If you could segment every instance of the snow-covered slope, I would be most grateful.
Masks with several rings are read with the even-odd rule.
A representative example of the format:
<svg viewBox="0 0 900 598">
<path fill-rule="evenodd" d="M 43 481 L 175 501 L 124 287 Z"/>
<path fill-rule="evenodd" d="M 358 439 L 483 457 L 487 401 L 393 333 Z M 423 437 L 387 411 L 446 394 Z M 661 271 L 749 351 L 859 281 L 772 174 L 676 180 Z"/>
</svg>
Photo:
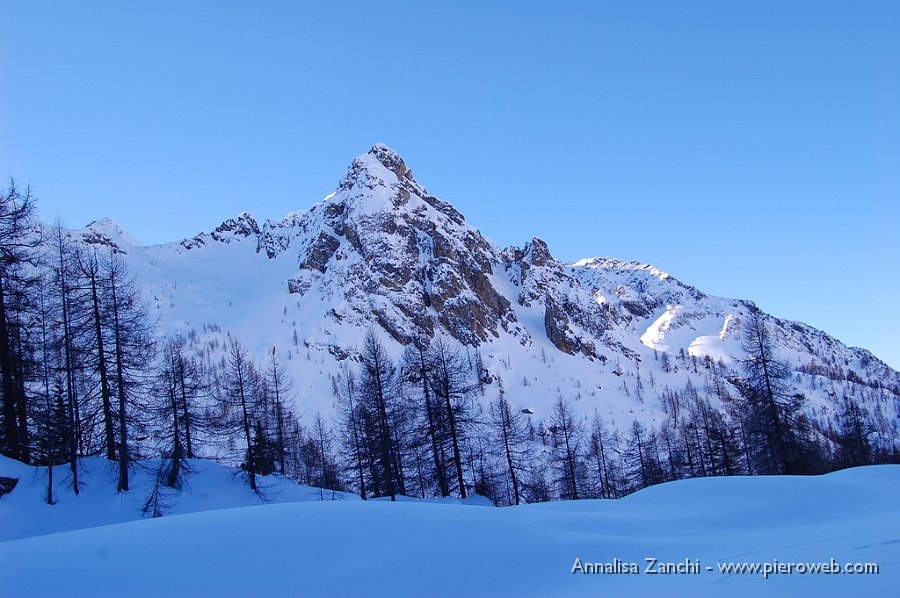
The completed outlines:
<svg viewBox="0 0 900 598">
<path fill-rule="evenodd" d="M 667 483 L 643 490 L 618 501 L 566 501 L 505 508 L 463 508 L 450 505 L 362 501 L 297 502 L 203 512 L 0 542 L 0 582 L 5 596 L 148 596 L 171 595 L 224 596 L 248 595 L 411 596 L 727 595 L 732 596 L 787 595 L 798 596 L 893 595 L 900 582 L 900 466 L 883 465 L 858 468 L 815 477 L 706 478 Z M 793 573 L 721 572 L 720 565 L 774 566 L 793 567 Z M 807 567 L 823 564 L 841 569 L 877 565 L 878 573 L 811 573 Z M 657 559 L 657 571 L 671 563 L 683 566 L 680 574 L 646 574 L 647 559 Z M 578 571 L 576 562 L 605 565 L 619 572 L 585 574 Z M 633 562 L 640 573 L 623 573 Z"/>
<path fill-rule="evenodd" d="M 0 455 L 0 477 L 16 479 L 17 483 L 13 491 L 0 497 L 0 542 L 21 538 L 121 523 L 154 516 L 151 508 L 146 514 L 143 509 L 155 486 L 160 461 L 136 461 L 132 467 L 131 491 L 117 492 L 117 465 L 104 459 L 93 457 L 79 460 L 80 494 L 74 496 L 68 466 L 55 466 L 54 471 L 54 505 L 47 505 L 47 468 L 29 466 Z M 182 514 L 274 503 L 330 500 L 359 501 L 358 495 L 300 485 L 277 474 L 259 477 L 260 493 L 256 494 L 249 489 L 242 471 L 209 460 L 193 459 L 186 461 L 185 481 L 181 491 L 162 487 L 156 516 Z"/>
<path fill-rule="evenodd" d="M 485 402 L 497 395 L 501 381 L 512 406 L 532 409 L 535 420 L 543 420 L 559 395 L 569 400 L 580 414 L 599 413 L 620 430 L 636 419 L 650 423 L 662 417 L 658 397 L 665 388 L 682 389 L 689 381 L 701 390 L 714 365 L 737 370 L 737 360 L 745 358 L 740 339 L 751 302 L 710 296 L 649 265 L 595 257 L 567 265 L 554 259 L 545 243 L 536 237 L 522 247 L 501 249 L 489 241 L 448 203 L 429 194 L 398 155 L 381 143 L 354 160 L 335 192 L 310 208 L 261 225 L 246 212 L 211 231 L 170 245 L 143 246 L 110 220 L 101 220 L 74 234 L 77 239 L 121 252 L 144 287 L 164 334 L 196 334 L 195 346 L 211 359 L 219 359 L 225 333 L 235 335 L 260 356 L 276 346 L 295 378 L 296 403 L 300 412 L 333 411 L 330 377 L 346 365 L 353 367 L 358 345 L 369 327 L 380 334 L 396 357 L 416 335 L 446 335 L 471 355 L 479 351 L 492 379 L 483 397 Z M 780 356 L 794 368 L 792 391 L 806 395 L 809 409 L 828 422 L 844 394 L 864 404 L 880 421 L 882 433 L 896 438 L 900 403 L 900 375 L 863 349 L 851 348 L 805 324 L 768 317 Z"/>
</svg>

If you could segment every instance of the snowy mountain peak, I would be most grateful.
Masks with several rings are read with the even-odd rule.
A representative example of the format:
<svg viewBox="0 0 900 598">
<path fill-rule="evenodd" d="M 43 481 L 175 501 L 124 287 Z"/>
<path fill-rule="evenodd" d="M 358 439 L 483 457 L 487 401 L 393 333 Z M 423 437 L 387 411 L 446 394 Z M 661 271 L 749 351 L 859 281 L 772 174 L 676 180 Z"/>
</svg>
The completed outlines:
<svg viewBox="0 0 900 598">
<path fill-rule="evenodd" d="M 210 233 L 201 233 L 192 238 L 181 240 L 180 245 L 184 248 L 190 250 L 206 246 L 211 241 L 228 244 L 238 240 L 243 240 L 249 238 L 258 239 L 262 231 L 257 222 L 249 212 L 242 212 L 235 218 L 226 219 Z"/>
<path fill-rule="evenodd" d="M 341 370 L 357 353 L 366 330 L 374 330 L 398 356 L 406 345 L 423 336 L 446 336 L 474 359 L 476 347 L 492 380 L 502 379 L 506 395 L 541 418 L 561 393 L 572 392 L 583 415 L 600 409 L 615 427 L 660 418 L 657 395 L 702 383 L 714 367 L 739 372 L 744 322 L 753 308 L 750 302 L 707 295 L 650 264 L 607 258 L 591 258 L 572 263 L 557 261 L 544 241 L 536 237 L 518 247 L 500 249 L 469 224 L 451 204 L 433 196 L 415 180 L 405 161 L 386 145 L 377 144 L 353 161 L 335 192 L 306 210 L 291 213 L 280 220 L 258 221 L 245 211 L 212 230 L 176 244 L 140 248 L 114 221 L 100 220 L 82 231 L 85 242 L 108 245 L 123 254 L 144 283 L 166 329 L 184 334 L 207 323 L 220 327 L 261 352 L 285 348 L 298 379 L 306 381 L 297 398 L 303 408 L 330 410 L 330 374 Z M 781 358 L 793 367 L 792 389 L 809 396 L 811 406 L 832 418 L 845 393 L 865 394 L 867 403 L 884 407 L 892 418 L 900 407 L 900 375 L 864 351 L 848 348 L 824 333 L 803 324 L 769 317 L 767 321 Z"/>
<path fill-rule="evenodd" d="M 399 155 L 387 146 L 379 143 L 374 145 L 367 153 L 355 158 L 348 169 L 346 174 L 339 184 L 338 191 L 362 188 L 374 189 L 379 186 L 390 187 L 404 181 L 413 181 L 412 173 Z"/>
<path fill-rule="evenodd" d="M 106 246 L 116 253 L 128 253 L 128 247 L 143 247 L 145 244 L 133 238 L 121 225 L 111 218 L 106 217 L 92 222 L 80 231 L 76 231 L 83 242 L 91 245 Z"/>
<path fill-rule="evenodd" d="M 215 229 L 211 234 L 213 238 L 219 241 L 228 242 L 234 237 L 248 237 L 260 234 L 260 229 L 257 222 L 249 212 L 243 212 L 235 218 L 231 218 L 226 220 Z"/>
<path fill-rule="evenodd" d="M 684 305 L 706 300 L 707 296 L 694 287 L 683 283 L 669 274 L 651 265 L 635 261 L 625 261 L 613 258 L 602 258 L 597 257 L 579 260 L 568 265 L 568 270 L 587 288 L 594 294 L 595 300 L 609 307 L 620 304 L 628 314 L 645 316 L 665 305 Z"/>
<path fill-rule="evenodd" d="M 594 268 L 612 270 L 644 270 L 654 277 L 661 281 L 671 277 L 669 274 L 651 265 L 635 261 L 625 261 L 613 258 L 593 257 L 579 260 L 571 264 L 574 267 Z"/>
<path fill-rule="evenodd" d="M 392 171 L 399 178 L 412 178 L 411 172 L 406 166 L 401 156 L 385 144 L 381 143 L 377 143 L 367 152 L 366 156 L 372 156 L 382 165 Z"/>
<path fill-rule="evenodd" d="M 377 143 L 366 153 L 355 158 L 340 182 L 335 194 L 328 197 L 329 201 L 365 199 L 371 203 L 374 200 L 390 200 L 396 206 L 400 203 L 405 203 L 411 196 L 417 196 L 460 223 L 463 219 L 461 214 L 450 206 L 428 195 L 427 190 L 415 180 L 411 171 L 399 154 L 384 144 Z"/>
<path fill-rule="evenodd" d="M 526 243 L 523 251 L 526 260 L 533 266 L 544 266 L 556 261 L 551 254 L 547 245 L 541 238 L 534 237 L 531 242 Z"/>
<path fill-rule="evenodd" d="M 327 297 L 338 305 L 325 316 L 343 324 L 354 322 L 363 327 L 374 321 L 393 338 L 405 345 L 421 332 L 430 335 L 439 327 L 464 344 L 474 345 L 499 335 L 498 329 L 508 328 L 516 320 L 508 302 L 489 280 L 498 262 L 499 251 L 466 223 L 462 215 L 448 203 L 426 193 L 398 154 L 383 144 L 377 144 L 353 161 L 335 194 L 308 212 L 298 227 L 304 231 L 299 241 L 299 273 L 288 282 L 290 292 L 303 296 Z"/>
</svg>

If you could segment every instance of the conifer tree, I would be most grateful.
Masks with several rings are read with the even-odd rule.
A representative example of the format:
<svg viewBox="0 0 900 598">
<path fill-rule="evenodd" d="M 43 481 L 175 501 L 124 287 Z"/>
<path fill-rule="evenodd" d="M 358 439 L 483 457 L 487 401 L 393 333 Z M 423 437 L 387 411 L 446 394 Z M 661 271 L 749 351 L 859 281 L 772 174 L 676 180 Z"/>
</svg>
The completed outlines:
<svg viewBox="0 0 900 598">
<path fill-rule="evenodd" d="M 533 457 L 533 451 L 532 444 L 528 437 L 527 423 L 520 413 L 513 413 L 508 401 L 502 394 L 498 399 L 490 404 L 491 428 L 491 441 L 504 464 L 503 469 L 511 485 L 512 491 L 512 504 L 520 505 L 522 498 L 521 483 L 527 472 L 527 468 Z"/>
<path fill-rule="evenodd" d="M 0 427 L 0 453 L 27 463 L 29 462 L 28 400 L 26 386 L 31 349 L 26 338 L 29 319 L 30 296 L 28 291 L 33 279 L 33 268 L 38 260 L 37 249 L 42 241 L 33 221 L 34 201 L 28 188 L 23 191 L 11 180 L 6 190 L 0 192 L 0 416 L 2 420 Z"/>
</svg>

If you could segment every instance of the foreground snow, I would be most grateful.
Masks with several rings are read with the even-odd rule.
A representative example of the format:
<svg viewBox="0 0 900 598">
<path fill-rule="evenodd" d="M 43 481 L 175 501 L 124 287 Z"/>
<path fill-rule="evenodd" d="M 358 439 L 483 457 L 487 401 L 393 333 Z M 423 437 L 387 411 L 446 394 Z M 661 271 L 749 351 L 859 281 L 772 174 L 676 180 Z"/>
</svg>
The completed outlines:
<svg viewBox="0 0 900 598">
<path fill-rule="evenodd" d="M 79 459 L 81 492 L 77 497 L 72 493 L 69 466 L 57 466 L 54 471 L 54 506 L 46 505 L 47 469 L 31 467 L 0 455 L 0 477 L 10 477 L 20 480 L 13 492 L 0 498 L 0 541 L 127 522 L 144 518 L 143 507 L 153 489 L 159 461 L 138 461 L 131 471 L 131 492 L 117 493 L 117 464 L 100 458 Z M 261 476 L 258 481 L 262 497 L 250 491 L 242 471 L 207 460 L 193 459 L 187 462 L 192 472 L 186 477 L 183 492 L 163 488 L 160 505 L 165 516 L 272 503 L 331 500 L 360 500 L 357 495 L 303 486 L 277 475 Z"/>
<path fill-rule="evenodd" d="M 664 595 L 857 594 L 887 595 L 897 590 L 900 572 L 900 466 L 877 466 L 844 471 L 820 477 L 709 478 L 677 482 L 646 489 L 622 500 L 561 502 L 502 509 L 408 502 L 295 502 L 203 512 L 0 542 L 0 574 L 4 595 L 25 596 L 80 595 L 473 595 Z M 879 575 L 823 574 L 722 574 L 716 563 L 814 563 L 878 563 Z M 572 574 L 576 558 L 585 563 L 635 562 L 642 568 L 651 557 L 663 562 L 699 562 L 701 572 L 675 575 Z M 12 513 L 5 511 L 1 523 L 6 526 Z"/>
</svg>

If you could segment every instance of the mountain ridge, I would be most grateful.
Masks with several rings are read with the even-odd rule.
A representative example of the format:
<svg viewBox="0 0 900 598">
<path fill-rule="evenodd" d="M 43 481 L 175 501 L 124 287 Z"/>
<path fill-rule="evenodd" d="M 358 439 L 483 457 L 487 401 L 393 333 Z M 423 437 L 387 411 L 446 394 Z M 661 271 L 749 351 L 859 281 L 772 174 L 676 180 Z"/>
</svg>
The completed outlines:
<svg viewBox="0 0 900 598">
<path fill-rule="evenodd" d="M 258 356 L 276 346 L 286 350 L 298 380 L 318 379 L 297 390 L 302 409 L 332 411 L 329 380 L 356 358 L 364 331 L 373 327 L 388 341 L 395 356 L 420 335 L 447 335 L 466 353 L 485 352 L 485 367 L 494 381 L 502 377 L 506 392 L 516 405 L 546 414 L 557 395 L 573 395 L 581 413 L 599 410 L 620 423 L 625 418 L 660 421 L 661 409 L 643 397 L 702 379 L 713 361 L 735 369 L 745 356 L 740 346 L 743 321 L 755 306 L 751 301 L 711 296 L 649 264 L 612 258 L 587 258 L 566 264 L 554 258 L 546 243 L 535 237 L 521 247 L 501 248 L 488 240 L 454 206 L 428 193 L 397 153 L 381 143 L 353 160 L 334 192 L 310 207 L 261 224 L 247 211 L 225 221 L 212 231 L 168 244 L 120 247 L 147 290 L 166 334 L 186 334 L 210 323 L 248 341 Z M 886 411 L 887 425 L 896 428 L 900 375 L 865 349 L 847 347 L 826 333 L 805 324 L 767 315 L 780 355 L 800 378 L 791 383 L 811 398 L 811 408 L 833 415 L 842 393 L 877 394 L 860 400 Z M 84 243 L 107 246 L 117 228 L 104 219 L 76 234 Z M 659 369 L 664 354 L 675 362 L 670 372 Z M 649 389 L 643 373 L 659 381 Z"/>
</svg>

